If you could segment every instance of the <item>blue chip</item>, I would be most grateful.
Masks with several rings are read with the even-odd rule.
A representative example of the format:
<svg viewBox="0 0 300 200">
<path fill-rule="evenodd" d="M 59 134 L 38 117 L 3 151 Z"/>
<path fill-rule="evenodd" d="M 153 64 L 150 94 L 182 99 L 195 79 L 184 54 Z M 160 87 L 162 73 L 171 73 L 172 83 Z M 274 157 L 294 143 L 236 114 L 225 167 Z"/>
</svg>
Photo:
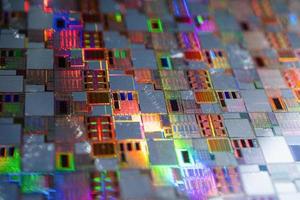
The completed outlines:
<svg viewBox="0 0 300 200">
<path fill-rule="evenodd" d="M 267 166 L 265 165 L 259 165 L 260 172 L 261 171 L 267 171 Z"/>
<path fill-rule="evenodd" d="M 129 93 L 127 94 L 128 100 L 133 100 L 133 96 L 132 93 Z"/>
<path fill-rule="evenodd" d="M 11 95 L 5 95 L 5 102 L 11 102 Z"/>
<path fill-rule="evenodd" d="M 125 93 L 120 93 L 121 100 L 126 100 L 126 98 Z"/>
<path fill-rule="evenodd" d="M 298 162 L 299 160 L 300 162 L 300 145 L 291 145 L 289 146 L 293 156 L 294 160 Z"/>
<path fill-rule="evenodd" d="M 169 67 L 168 63 L 168 59 L 166 58 L 161 58 L 161 63 L 163 67 L 168 68 Z"/>
<path fill-rule="evenodd" d="M 229 92 L 225 92 L 225 95 L 226 99 L 230 99 L 230 95 Z"/>
<path fill-rule="evenodd" d="M 161 115 L 161 119 L 163 126 L 169 126 L 170 124 L 170 123 L 169 119 L 167 115 Z"/>
</svg>

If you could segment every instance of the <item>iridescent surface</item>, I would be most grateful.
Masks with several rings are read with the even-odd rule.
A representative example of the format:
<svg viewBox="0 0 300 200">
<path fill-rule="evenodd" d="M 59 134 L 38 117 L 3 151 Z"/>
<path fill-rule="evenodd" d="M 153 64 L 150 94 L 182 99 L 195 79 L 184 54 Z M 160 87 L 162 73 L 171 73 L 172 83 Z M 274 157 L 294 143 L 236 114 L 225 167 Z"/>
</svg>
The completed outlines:
<svg viewBox="0 0 300 200">
<path fill-rule="evenodd" d="M 88 0 L 2 0 L 0 12 L 0 200 L 55 200 L 107 200 L 116 199 L 133 200 L 156 199 L 163 200 L 188 199 L 195 200 L 218 199 L 281 200 L 300 199 L 300 50 L 300 1 L 296 0 Z"/>
</svg>

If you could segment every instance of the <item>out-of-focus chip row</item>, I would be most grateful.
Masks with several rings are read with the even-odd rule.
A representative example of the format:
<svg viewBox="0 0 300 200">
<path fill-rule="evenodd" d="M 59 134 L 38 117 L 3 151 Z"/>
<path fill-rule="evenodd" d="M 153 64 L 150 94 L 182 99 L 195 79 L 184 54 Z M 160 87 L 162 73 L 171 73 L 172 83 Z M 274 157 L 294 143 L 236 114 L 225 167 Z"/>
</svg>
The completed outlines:
<svg viewBox="0 0 300 200">
<path fill-rule="evenodd" d="M 189 199 L 193 200 L 216 199 L 247 199 L 251 200 L 300 199 L 300 0 L 154 0 L 150 1 L 132 0 L 2 0 L 0 10 L 0 200 L 39 200 L 44 199 L 71 200 L 122 199 L 126 200 L 159 199 Z"/>
</svg>

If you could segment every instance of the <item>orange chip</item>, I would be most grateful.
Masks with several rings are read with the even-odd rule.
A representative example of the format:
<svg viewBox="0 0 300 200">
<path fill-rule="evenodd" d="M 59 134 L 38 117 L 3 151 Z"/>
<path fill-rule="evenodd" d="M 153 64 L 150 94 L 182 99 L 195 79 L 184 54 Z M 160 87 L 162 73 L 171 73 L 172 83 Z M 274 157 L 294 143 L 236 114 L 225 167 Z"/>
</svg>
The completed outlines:
<svg viewBox="0 0 300 200">
<path fill-rule="evenodd" d="M 298 58 L 297 58 L 292 50 L 280 50 L 278 51 L 279 61 L 282 62 L 297 62 L 298 60 Z"/>
<path fill-rule="evenodd" d="M 216 102 L 216 98 L 214 92 L 211 90 L 207 90 L 205 91 L 195 91 L 195 98 L 197 103 L 212 103 Z"/>
<path fill-rule="evenodd" d="M 231 141 L 227 138 L 218 138 L 214 139 L 207 139 L 207 142 L 209 149 L 210 152 L 231 152 L 232 150 L 230 142 Z"/>
<path fill-rule="evenodd" d="M 152 77 L 152 73 L 150 69 L 137 69 L 139 70 L 134 70 L 134 74 L 135 80 L 139 83 L 151 83 L 153 82 Z"/>
<path fill-rule="evenodd" d="M 191 60 L 203 60 L 203 58 L 200 51 L 195 51 L 191 50 L 189 51 L 185 51 L 185 58 Z"/>
</svg>

